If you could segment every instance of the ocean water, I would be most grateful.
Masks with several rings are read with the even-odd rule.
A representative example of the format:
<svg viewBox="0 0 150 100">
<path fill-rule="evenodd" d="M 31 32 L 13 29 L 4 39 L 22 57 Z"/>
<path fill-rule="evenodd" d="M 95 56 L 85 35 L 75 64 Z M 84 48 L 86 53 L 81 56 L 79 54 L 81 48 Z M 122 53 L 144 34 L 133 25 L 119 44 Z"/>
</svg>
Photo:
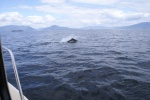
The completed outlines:
<svg viewBox="0 0 150 100">
<path fill-rule="evenodd" d="M 150 30 L 57 30 L 53 31 L 46 31 L 24 32 L 0 32 L 1 37 L 3 46 L 5 46 L 12 50 L 14 53 L 19 74 L 24 94 L 29 100 L 150 100 Z M 7 52 L 4 52 L 5 62 L 7 69 L 7 74 L 9 82 L 16 86 L 15 80 L 9 56 Z M 71 38 L 75 38 L 79 41 L 76 43 L 67 43 L 66 41 Z"/>
</svg>

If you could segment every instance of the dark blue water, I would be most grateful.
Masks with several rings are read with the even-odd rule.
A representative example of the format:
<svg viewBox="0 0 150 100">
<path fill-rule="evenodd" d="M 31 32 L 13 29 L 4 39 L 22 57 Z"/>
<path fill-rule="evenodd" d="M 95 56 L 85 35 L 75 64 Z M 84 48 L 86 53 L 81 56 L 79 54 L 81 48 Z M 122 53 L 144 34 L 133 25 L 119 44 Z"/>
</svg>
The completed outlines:
<svg viewBox="0 0 150 100">
<path fill-rule="evenodd" d="M 150 30 L 60 30 L 58 31 L 48 31 L 26 32 L 0 32 L 2 40 L 2 44 L 10 49 L 14 52 L 22 86 L 24 93 L 29 100 L 150 100 Z M 15 81 L 11 65 L 10 60 L 7 53 L 4 53 L 8 76 L 9 81 L 15 86 Z M 76 38 L 78 41 L 77 43 L 73 44 L 66 43 L 67 39 L 72 37 Z"/>
</svg>

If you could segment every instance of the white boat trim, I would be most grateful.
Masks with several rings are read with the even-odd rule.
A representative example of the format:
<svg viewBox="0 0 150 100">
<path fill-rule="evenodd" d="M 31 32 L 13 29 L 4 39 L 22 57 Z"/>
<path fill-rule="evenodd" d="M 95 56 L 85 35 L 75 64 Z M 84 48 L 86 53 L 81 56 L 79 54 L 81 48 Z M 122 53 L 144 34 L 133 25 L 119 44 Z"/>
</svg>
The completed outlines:
<svg viewBox="0 0 150 100">
<path fill-rule="evenodd" d="M 4 50 L 8 51 L 9 52 L 12 63 L 13 68 L 14 72 L 17 85 L 18 89 L 18 90 L 13 86 L 9 83 L 7 83 L 8 85 L 9 90 L 12 100 L 23 100 L 27 100 L 27 98 L 25 99 L 24 95 L 23 94 L 20 82 L 18 73 L 16 65 L 14 56 L 12 51 L 9 49 L 3 46 L 2 46 Z"/>
<path fill-rule="evenodd" d="M 8 86 L 10 94 L 12 100 L 22 100 L 20 96 L 19 92 L 14 86 L 9 83 L 8 82 Z M 24 95 L 24 100 L 29 100 L 25 97 Z"/>
</svg>

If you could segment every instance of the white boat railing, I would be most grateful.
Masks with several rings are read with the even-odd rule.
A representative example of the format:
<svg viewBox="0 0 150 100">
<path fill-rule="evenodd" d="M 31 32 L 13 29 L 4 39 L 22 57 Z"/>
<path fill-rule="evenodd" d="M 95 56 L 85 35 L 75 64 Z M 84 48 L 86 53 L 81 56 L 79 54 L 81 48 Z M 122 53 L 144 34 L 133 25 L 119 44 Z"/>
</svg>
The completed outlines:
<svg viewBox="0 0 150 100">
<path fill-rule="evenodd" d="M 16 65 L 14 56 L 12 51 L 9 49 L 3 46 L 2 47 L 3 49 L 9 52 L 12 62 L 14 72 L 17 85 L 19 92 L 21 100 L 25 100 L 24 97 L 21 86 L 18 73 Z"/>
</svg>

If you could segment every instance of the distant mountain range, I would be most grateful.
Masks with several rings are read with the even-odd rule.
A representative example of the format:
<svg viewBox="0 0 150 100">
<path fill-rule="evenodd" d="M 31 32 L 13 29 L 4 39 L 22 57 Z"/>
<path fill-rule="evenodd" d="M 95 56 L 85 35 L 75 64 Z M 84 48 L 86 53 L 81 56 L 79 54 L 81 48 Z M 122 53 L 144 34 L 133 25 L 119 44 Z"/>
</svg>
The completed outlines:
<svg viewBox="0 0 150 100">
<path fill-rule="evenodd" d="M 96 26 L 89 26 L 81 28 L 83 29 L 150 29 L 150 22 L 143 22 L 141 23 L 140 23 L 128 26 L 118 27 L 110 27 Z"/>
<path fill-rule="evenodd" d="M 46 31 L 49 30 L 67 30 L 72 28 L 58 26 L 56 25 L 52 25 L 52 26 L 45 28 L 41 29 Z"/>
<path fill-rule="evenodd" d="M 31 27 L 29 26 L 25 26 L 11 25 L 7 25 L 9 26 L 4 26 L 0 27 L 0 31 L 7 31 L 16 32 L 27 31 L 31 31 L 35 30 Z"/>
<path fill-rule="evenodd" d="M 140 23 L 128 26 L 118 27 L 110 27 L 96 26 L 89 26 L 81 28 L 77 28 L 80 29 L 150 29 L 150 22 L 144 22 Z M 7 25 L 9 26 L 4 26 L 0 27 L 0 31 L 6 31 L 15 32 L 30 31 L 39 30 L 37 29 L 35 29 L 29 26 L 23 26 L 11 25 Z M 71 30 L 74 28 L 62 27 L 56 25 L 54 25 L 49 27 L 41 29 L 40 30 L 44 31 L 53 30 Z"/>
<path fill-rule="evenodd" d="M 140 23 L 128 26 L 118 27 L 110 27 L 96 26 L 89 26 L 81 28 L 83 29 L 150 29 L 150 22 L 143 22 L 141 23 Z"/>
<path fill-rule="evenodd" d="M 150 22 L 144 22 L 140 23 L 128 26 L 120 27 L 118 28 L 125 29 L 150 29 Z"/>
<path fill-rule="evenodd" d="M 100 26 L 87 26 L 85 27 L 81 28 L 83 29 L 108 29 L 108 27 Z"/>
</svg>

